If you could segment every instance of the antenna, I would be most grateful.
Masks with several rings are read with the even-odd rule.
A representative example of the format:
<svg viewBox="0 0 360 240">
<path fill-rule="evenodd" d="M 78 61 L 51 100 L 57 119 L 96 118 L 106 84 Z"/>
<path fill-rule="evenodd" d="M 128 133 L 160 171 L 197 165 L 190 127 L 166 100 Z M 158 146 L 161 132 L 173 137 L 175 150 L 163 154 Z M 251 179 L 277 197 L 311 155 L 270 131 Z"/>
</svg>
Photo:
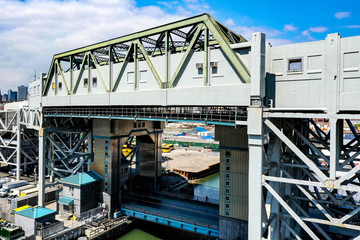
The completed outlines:
<svg viewBox="0 0 360 240">
<path fill-rule="evenodd" d="M 32 78 L 33 76 L 35 81 L 36 79 L 36 68 L 34 71 L 34 75 L 31 75 Z"/>
</svg>

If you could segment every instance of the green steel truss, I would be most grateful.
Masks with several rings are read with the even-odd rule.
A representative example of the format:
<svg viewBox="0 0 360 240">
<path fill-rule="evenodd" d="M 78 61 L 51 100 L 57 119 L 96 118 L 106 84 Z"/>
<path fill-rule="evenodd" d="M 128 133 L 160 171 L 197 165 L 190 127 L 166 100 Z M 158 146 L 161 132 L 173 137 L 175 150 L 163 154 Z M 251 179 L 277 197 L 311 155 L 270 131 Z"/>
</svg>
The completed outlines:
<svg viewBox="0 0 360 240">
<path fill-rule="evenodd" d="M 47 96 L 53 77 L 61 78 L 65 89 L 68 95 L 76 94 L 77 89 L 84 71 L 92 69 L 96 69 L 100 77 L 100 81 L 104 86 L 107 92 L 115 92 L 125 68 L 128 62 L 134 62 L 137 68 L 137 60 L 146 61 L 160 88 L 170 88 L 175 87 L 178 80 L 179 73 L 183 71 L 189 58 L 194 51 L 204 51 L 204 70 L 206 73 L 208 66 L 207 60 L 209 52 L 209 48 L 221 48 L 230 63 L 241 78 L 241 81 L 246 83 L 250 82 L 250 75 L 248 70 L 240 59 L 229 45 L 246 41 L 242 36 L 235 33 L 217 21 L 211 16 L 207 14 L 203 14 L 197 16 L 143 31 L 87 46 L 62 53 L 54 55 L 46 80 L 43 92 L 43 96 Z M 181 52 L 185 52 L 174 74 L 171 77 L 168 70 L 168 55 Z M 110 69 L 113 63 L 119 63 L 123 63 L 117 76 L 113 76 L 113 82 L 110 76 L 105 78 L 101 73 L 99 66 L 107 65 Z M 165 80 L 161 78 L 151 59 L 162 55 L 166 55 Z M 67 84 L 65 79 L 64 72 L 70 71 L 70 79 Z M 204 74 L 204 86 L 208 83 L 207 74 Z M 72 71 L 78 70 L 76 76 Z M 63 65 L 66 65 L 68 69 L 63 69 Z M 133 88 L 136 89 L 136 81 Z"/>
</svg>

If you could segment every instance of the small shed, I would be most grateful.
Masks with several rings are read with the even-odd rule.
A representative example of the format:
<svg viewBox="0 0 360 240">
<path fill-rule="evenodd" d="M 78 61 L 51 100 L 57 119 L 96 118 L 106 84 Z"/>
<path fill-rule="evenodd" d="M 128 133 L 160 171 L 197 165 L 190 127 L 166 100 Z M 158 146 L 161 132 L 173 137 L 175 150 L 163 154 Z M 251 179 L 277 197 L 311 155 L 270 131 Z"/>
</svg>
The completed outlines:
<svg viewBox="0 0 360 240">
<path fill-rule="evenodd" d="M 80 216 L 84 212 L 94 208 L 98 206 L 99 199 L 100 195 L 99 186 L 99 182 L 101 181 L 102 177 L 93 171 L 88 171 L 90 172 L 78 173 L 75 175 L 64 178 L 59 181 L 63 184 L 63 190 L 59 193 L 58 200 L 58 206 L 59 214 L 67 216 L 73 215 Z"/>
<path fill-rule="evenodd" d="M 21 226 L 24 231 L 26 236 L 31 236 L 35 234 L 35 230 L 38 223 L 45 224 L 52 224 L 56 221 L 55 220 L 56 211 L 54 210 L 42 207 L 32 207 L 19 211 L 15 212 L 15 224 Z"/>
</svg>

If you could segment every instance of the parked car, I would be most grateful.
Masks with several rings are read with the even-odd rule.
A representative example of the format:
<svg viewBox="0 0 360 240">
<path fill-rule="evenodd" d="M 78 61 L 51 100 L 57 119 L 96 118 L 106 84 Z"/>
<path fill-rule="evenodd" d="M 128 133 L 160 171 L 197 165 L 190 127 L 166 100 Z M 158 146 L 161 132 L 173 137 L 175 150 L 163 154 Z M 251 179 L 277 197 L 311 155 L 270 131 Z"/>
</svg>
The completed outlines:
<svg viewBox="0 0 360 240">
<path fill-rule="evenodd" d="M 10 175 L 12 176 L 16 176 L 16 172 L 17 172 L 15 168 L 10 171 L 9 172 Z M 23 170 L 21 168 L 20 170 L 20 176 L 24 175 L 23 174 Z"/>
<path fill-rule="evenodd" d="M 183 144 L 182 147 L 189 147 L 189 145 L 187 144 Z"/>
<path fill-rule="evenodd" d="M 213 148 L 212 145 L 208 145 L 204 146 L 204 149 L 212 149 Z"/>
</svg>

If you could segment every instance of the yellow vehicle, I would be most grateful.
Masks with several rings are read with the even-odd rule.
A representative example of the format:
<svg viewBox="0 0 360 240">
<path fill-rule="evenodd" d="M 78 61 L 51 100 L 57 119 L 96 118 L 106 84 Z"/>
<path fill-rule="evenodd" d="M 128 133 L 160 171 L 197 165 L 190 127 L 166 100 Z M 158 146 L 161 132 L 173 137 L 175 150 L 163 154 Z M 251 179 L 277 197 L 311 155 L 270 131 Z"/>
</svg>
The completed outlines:
<svg viewBox="0 0 360 240">
<path fill-rule="evenodd" d="M 122 149 L 123 154 L 125 157 L 132 156 L 133 153 L 131 153 L 135 147 L 137 145 L 131 144 L 124 144 L 122 148 Z"/>
<path fill-rule="evenodd" d="M 174 150 L 174 144 L 162 144 L 162 151 L 163 153 L 167 153 L 173 150 Z"/>
<path fill-rule="evenodd" d="M 29 194 L 36 193 L 38 192 L 38 188 L 30 188 L 32 189 L 28 189 L 21 191 L 20 197 L 25 196 Z"/>
</svg>

